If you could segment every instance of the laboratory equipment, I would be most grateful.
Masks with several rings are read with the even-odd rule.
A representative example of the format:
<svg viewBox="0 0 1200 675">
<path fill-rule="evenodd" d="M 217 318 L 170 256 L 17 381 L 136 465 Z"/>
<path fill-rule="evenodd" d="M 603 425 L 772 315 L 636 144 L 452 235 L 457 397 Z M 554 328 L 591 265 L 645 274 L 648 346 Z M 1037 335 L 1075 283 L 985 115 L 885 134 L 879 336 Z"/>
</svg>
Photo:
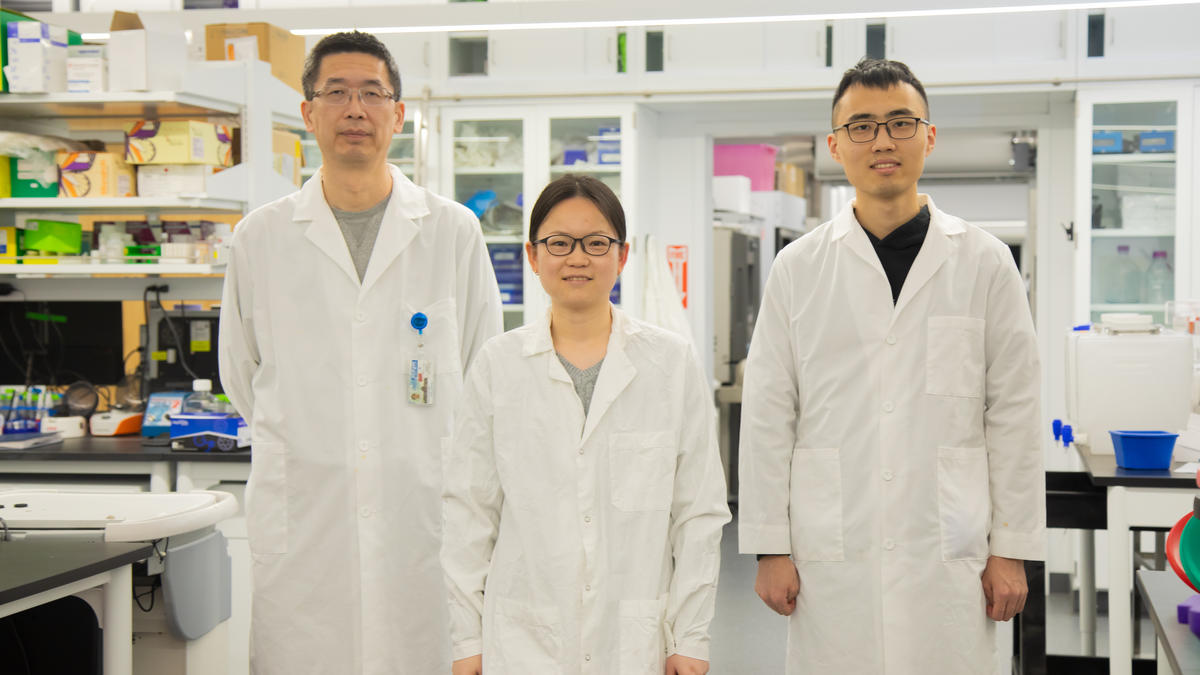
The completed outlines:
<svg viewBox="0 0 1200 675">
<path fill-rule="evenodd" d="M 746 358 L 760 300 L 760 268 L 761 262 L 759 238 L 732 228 L 718 227 L 713 229 L 714 273 L 714 333 L 715 339 L 714 376 L 723 383 L 735 383 L 738 364 Z"/>
<path fill-rule="evenodd" d="M 184 399 L 190 394 L 182 391 L 170 391 L 166 392 L 157 392 L 150 395 L 144 416 L 142 430 L 142 435 L 148 438 L 168 433 L 170 429 L 170 417 L 182 412 Z"/>
<path fill-rule="evenodd" d="M 142 430 L 143 413 L 139 411 L 113 409 L 94 415 L 90 418 L 90 431 L 93 436 L 112 436 L 136 434 Z"/>
<path fill-rule="evenodd" d="M 1162 431 L 1141 431 L 1111 430 L 1109 434 L 1114 448 L 1117 466 L 1128 469 L 1144 469 L 1163 470 L 1170 468 L 1174 445 L 1179 435 Z"/>
<path fill-rule="evenodd" d="M 219 391 L 218 343 L 219 327 L 219 310 L 178 309 L 167 312 L 156 302 L 149 307 L 148 354 L 147 383 L 145 391 L 192 391 L 194 379 L 209 379 L 214 385 L 214 391 Z"/>
<path fill-rule="evenodd" d="M 1173 298 L 1174 283 L 1173 274 L 1167 263 L 1167 251 L 1161 250 L 1153 251 L 1152 262 L 1145 274 L 1145 302 L 1152 304 L 1162 304 Z"/>
<path fill-rule="evenodd" d="M 1162 328 L 1152 323 L 1148 315 L 1126 314 L 1104 314 L 1100 323 L 1089 331 L 1073 331 L 1067 336 L 1066 383 L 1068 418 L 1074 430 L 1076 444 L 1087 447 L 1092 454 L 1114 454 L 1114 449 L 1108 431 L 1116 429 L 1159 429 L 1174 433 L 1186 426 L 1191 408 L 1193 350 L 1191 336 Z"/>
</svg>

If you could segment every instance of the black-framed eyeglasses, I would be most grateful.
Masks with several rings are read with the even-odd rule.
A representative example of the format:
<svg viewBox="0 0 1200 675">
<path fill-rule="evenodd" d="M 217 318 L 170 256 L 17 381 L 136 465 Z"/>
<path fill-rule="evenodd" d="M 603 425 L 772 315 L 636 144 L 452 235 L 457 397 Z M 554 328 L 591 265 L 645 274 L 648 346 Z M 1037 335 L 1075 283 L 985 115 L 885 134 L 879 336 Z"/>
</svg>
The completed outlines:
<svg viewBox="0 0 1200 675">
<path fill-rule="evenodd" d="M 321 97 L 326 103 L 335 106 L 341 106 L 350 103 L 352 94 L 356 92 L 361 105 L 368 107 L 381 107 L 393 102 L 393 94 L 385 88 L 375 85 L 370 85 L 362 87 L 349 87 L 337 85 L 313 93 L 313 98 Z"/>
<path fill-rule="evenodd" d="M 549 236 L 532 242 L 536 245 L 541 243 L 552 256 L 565 256 L 571 254 L 575 249 L 577 244 L 581 244 L 584 252 L 589 255 L 598 257 L 606 255 L 610 250 L 613 244 L 622 244 L 621 240 L 600 234 L 589 235 L 578 238 L 567 235 L 560 234 Z"/>
<path fill-rule="evenodd" d="M 832 130 L 834 134 L 840 129 L 845 129 L 850 140 L 856 143 L 865 143 L 874 141 L 877 137 L 880 126 L 886 127 L 889 137 L 894 140 L 905 140 L 913 138 L 917 133 L 920 123 L 931 124 L 928 120 L 917 117 L 904 116 L 891 118 L 883 122 L 879 122 L 872 120 L 858 120 L 836 127 Z"/>
</svg>

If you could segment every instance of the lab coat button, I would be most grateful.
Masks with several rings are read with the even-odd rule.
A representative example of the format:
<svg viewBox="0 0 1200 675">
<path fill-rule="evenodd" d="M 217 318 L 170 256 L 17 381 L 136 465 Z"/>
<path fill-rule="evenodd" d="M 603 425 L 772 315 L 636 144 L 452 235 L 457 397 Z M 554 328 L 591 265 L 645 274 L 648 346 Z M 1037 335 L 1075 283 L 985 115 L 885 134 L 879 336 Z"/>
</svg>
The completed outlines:
<svg viewBox="0 0 1200 675">
<path fill-rule="evenodd" d="M 585 515 L 584 518 L 584 522 L 586 523 L 590 523 L 591 521 L 592 520 L 590 515 Z"/>
<path fill-rule="evenodd" d="M 364 376 L 359 376 L 357 379 L 357 383 L 360 387 L 362 386 L 366 386 L 367 382 L 367 378 Z"/>
<path fill-rule="evenodd" d="M 364 440 L 359 442 L 359 446 L 360 450 L 366 452 L 369 448 L 369 443 Z"/>
<path fill-rule="evenodd" d="M 360 510 L 360 515 L 364 518 L 366 518 L 370 516 L 370 511 L 369 507 L 362 507 Z"/>
<path fill-rule="evenodd" d="M 890 335 L 886 337 L 886 343 L 889 345 L 895 345 L 897 341 L 896 337 L 894 335 Z"/>
<path fill-rule="evenodd" d="M 590 662 L 591 658 L 590 654 L 585 654 L 584 657 L 585 662 Z"/>
<path fill-rule="evenodd" d="M 890 539 L 885 539 L 883 543 L 885 549 L 889 551 L 895 549 L 895 542 Z"/>
<path fill-rule="evenodd" d="M 894 406 L 892 402 L 888 401 L 883 404 L 882 408 L 884 412 L 889 413 L 894 411 Z"/>
<path fill-rule="evenodd" d="M 585 591 L 591 591 L 591 585 L 589 584 L 585 584 Z"/>
<path fill-rule="evenodd" d="M 584 449 L 583 448 L 579 448 L 578 450 L 578 454 L 581 455 L 585 454 L 584 453 Z"/>
<path fill-rule="evenodd" d="M 366 322 L 366 313 L 361 311 L 357 311 L 355 315 L 355 319 L 359 322 Z"/>
<path fill-rule="evenodd" d="M 882 476 L 885 481 L 891 481 L 894 477 L 894 473 L 889 470 L 885 470 L 882 472 Z"/>
</svg>

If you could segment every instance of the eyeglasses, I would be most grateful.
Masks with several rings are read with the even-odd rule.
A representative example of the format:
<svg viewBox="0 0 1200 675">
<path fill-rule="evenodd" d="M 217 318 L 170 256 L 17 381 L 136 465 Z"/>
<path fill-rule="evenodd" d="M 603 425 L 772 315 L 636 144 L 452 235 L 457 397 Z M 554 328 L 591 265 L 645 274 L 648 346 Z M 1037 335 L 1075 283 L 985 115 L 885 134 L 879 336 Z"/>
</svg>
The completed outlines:
<svg viewBox="0 0 1200 675">
<path fill-rule="evenodd" d="M 857 143 L 865 143 L 874 141 L 877 137 L 880 126 L 886 127 L 889 137 L 894 140 L 905 140 L 913 138 L 916 134 L 920 123 L 931 124 L 928 120 L 917 117 L 897 117 L 881 122 L 870 120 L 858 120 L 834 128 L 831 132 L 835 133 L 840 129 L 845 129 L 850 140 Z"/>
<path fill-rule="evenodd" d="M 582 249 L 586 254 L 597 257 L 606 255 L 613 244 L 622 244 L 622 241 L 605 235 L 595 234 L 579 238 L 572 237 L 568 235 L 552 235 L 533 242 L 535 245 L 543 244 L 551 255 L 558 256 L 567 256 L 575 250 L 576 244 L 582 244 Z"/>
<path fill-rule="evenodd" d="M 382 87 L 372 85 L 363 87 L 346 87 L 338 86 L 314 92 L 313 97 L 320 97 L 328 104 L 334 106 L 341 106 L 350 103 L 352 92 L 357 92 L 359 101 L 363 106 L 375 108 L 385 106 L 394 101 L 392 93 Z"/>
</svg>

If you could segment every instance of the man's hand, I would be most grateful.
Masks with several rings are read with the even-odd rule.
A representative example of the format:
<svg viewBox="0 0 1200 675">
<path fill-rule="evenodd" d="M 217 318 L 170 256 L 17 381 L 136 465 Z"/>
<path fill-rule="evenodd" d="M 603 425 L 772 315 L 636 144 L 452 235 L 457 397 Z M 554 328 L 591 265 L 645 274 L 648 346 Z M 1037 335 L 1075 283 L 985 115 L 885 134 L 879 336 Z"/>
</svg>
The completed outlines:
<svg viewBox="0 0 1200 675">
<path fill-rule="evenodd" d="M 990 555 L 981 577 L 983 588 L 987 602 L 986 611 L 988 617 L 995 621 L 1007 621 L 1023 610 L 1028 592 L 1024 561 Z"/>
<path fill-rule="evenodd" d="M 482 655 L 479 654 L 454 661 L 452 665 L 452 675 L 482 675 Z"/>
<path fill-rule="evenodd" d="M 758 569 L 754 590 L 769 608 L 782 615 L 788 616 L 794 611 L 800 587 L 800 580 L 794 564 L 787 555 L 769 555 L 758 561 Z"/>
<path fill-rule="evenodd" d="M 676 654 L 667 658 L 665 666 L 665 675 L 706 675 L 709 669 L 709 665 L 707 661 L 692 658 L 678 654 Z"/>
</svg>

